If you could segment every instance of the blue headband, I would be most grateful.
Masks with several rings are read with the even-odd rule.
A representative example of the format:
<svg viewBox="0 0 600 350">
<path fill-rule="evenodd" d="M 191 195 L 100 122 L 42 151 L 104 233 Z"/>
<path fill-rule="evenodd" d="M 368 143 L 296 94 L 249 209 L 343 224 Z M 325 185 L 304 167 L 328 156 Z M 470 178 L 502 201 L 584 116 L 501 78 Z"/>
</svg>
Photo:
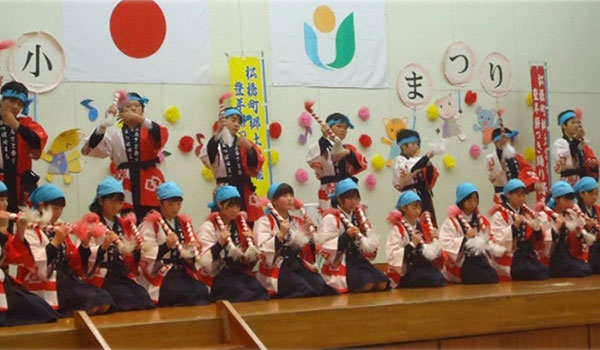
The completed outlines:
<svg viewBox="0 0 600 350">
<path fill-rule="evenodd" d="M 40 203 L 46 203 L 61 198 L 65 198 L 64 192 L 57 186 L 53 184 L 45 184 L 36 188 L 30 195 L 30 200 L 36 209 Z"/>
<path fill-rule="evenodd" d="M 0 181 L 0 192 L 3 192 L 8 191 L 7 186 L 3 183 L 5 182 Z"/>
<path fill-rule="evenodd" d="M 559 125 L 562 125 L 572 118 L 576 117 L 576 116 L 575 112 L 571 111 L 565 113 L 560 117 L 559 121 Z"/>
<path fill-rule="evenodd" d="M 28 115 L 29 111 L 29 105 L 32 101 L 32 99 L 29 99 L 26 94 L 23 93 L 15 90 L 10 89 L 6 89 L 2 94 L 2 98 L 15 98 L 21 100 L 23 103 L 23 108 L 21 114 L 26 115 Z"/>
<path fill-rule="evenodd" d="M 410 136 L 400 140 L 398 143 L 399 146 L 403 146 L 402 145 L 414 142 L 418 142 L 420 148 L 420 139 L 416 136 Z"/>
<path fill-rule="evenodd" d="M 574 194 L 574 191 L 570 184 L 565 181 L 559 180 L 561 181 L 557 181 L 552 187 L 551 190 L 551 194 L 553 198 L 558 198 L 564 196 L 568 194 Z"/>
<path fill-rule="evenodd" d="M 591 191 L 598 188 L 598 184 L 594 178 L 587 176 L 582 178 L 578 181 L 574 187 L 575 192 L 586 192 Z"/>
<path fill-rule="evenodd" d="M 239 109 L 235 108 L 229 108 L 224 111 L 224 117 L 227 118 L 231 116 L 237 115 L 240 116 L 241 120 L 241 124 L 243 125 L 248 121 L 251 119 L 251 118 L 252 117 L 243 115 Z"/>
<path fill-rule="evenodd" d="M 128 101 L 137 101 L 141 103 L 144 107 L 149 101 L 149 99 L 145 97 L 140 97 L 129 94 L 128 93 L 127 100 Z"/>
<path fill-rule="evenodd" d="M 504 187 L 503 193 L 506 195 L 511 192 L 521 188 L 526 188 L 525 184 L 520 180 L 518 179 L 513 179 L 509 181 L 508 182 Z"/>
<path fill-rule="evenodd" d="M 354 129 L 354 125 L 351 122 L 348 116 L 344 115 L 340 118 L 333 118 L 326 123 L 330 126 L 332 126 L 338 124 L 347 123 L 350 129 Z"/>
<path fill-rule="evenodd" d="M 506 133 L 506 137 L 512 139 L 518 135 L 519 133 L 519 131 L 515 130 L 508 133 Z M 495 142 L 493 143 L 500 141 L 502 137 L 502 133 L 494 138 L 493 138 L 492 142 Z"/>
<path fill-rule="evenodd" d="M 157 195 L 160 200 L 164 200 L 166 199 L 180 197 L 178 198 L 183 198 L 183 194 L 180 188 L 177 184 L 172 181 L 167 181 L 159 186 L 157 190 Z"/>
<path fill-rule="evenodd" d="M 476 186 L 471 183 L 467 182 L 465 182 L 458 185 L 456 191 L 456 201 L 455 203 L 457 204 L 461 202 L 466 198 L 472 194 L 478 192 Z"/>
<path fill-rule="evenodd" d="M 358 187 L 354 181 L 350 178 L 347 178 L 337 183 L 334 196 L 338 197 L 349 191 L 354 190 L 358 190 Z M 332 196 L 330 195 L 330 197 L 334 197 Z"/>
<path fill-rule="evenodd" d="M 409 205 L 414 202 L 421 201 L 420 197 L 416 192 L 412 191 L 404 191 L 400 196 L 397 202 L 396 207 L 398 209 L 400 209 L 405 206 Z"/>
</svg>

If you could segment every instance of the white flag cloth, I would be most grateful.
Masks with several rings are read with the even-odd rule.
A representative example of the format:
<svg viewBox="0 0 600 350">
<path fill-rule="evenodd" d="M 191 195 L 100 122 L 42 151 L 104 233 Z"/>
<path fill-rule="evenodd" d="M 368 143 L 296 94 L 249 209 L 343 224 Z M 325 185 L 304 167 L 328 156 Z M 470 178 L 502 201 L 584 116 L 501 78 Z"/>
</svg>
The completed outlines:
<svg viewBox="0 0 600 350">
<path fill-rule="evenodd" d="M 380 88 L 388 87 L 386 18 L 385 13 L 385 0 L 371 0 L 367 1 L 347 0 L 327 1 L 327 6 L 321 1 L 306 0 L 300 1 L 269 0 L 269 15 L 271 46 L 272 81 L 274 85 L 293 85 L 335 87 Z"/>
<path fill-rule="evenodd" d="M 211 40 L 209 4 L 208 0 L 143 0 L 63 0 L 63 44 L 66 56 L 66 79 L 71 81 L 104 82 L 164 83 L 201 84 L 211 84 Z"/>
</svg>

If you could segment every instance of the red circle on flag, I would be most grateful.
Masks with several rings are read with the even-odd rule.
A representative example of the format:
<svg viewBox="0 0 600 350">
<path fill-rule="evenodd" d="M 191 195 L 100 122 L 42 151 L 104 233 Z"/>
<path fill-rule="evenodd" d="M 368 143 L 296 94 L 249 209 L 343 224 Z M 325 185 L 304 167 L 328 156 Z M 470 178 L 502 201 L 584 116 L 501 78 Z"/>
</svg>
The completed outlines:
<svg viewBox="0 0 600 350">
<path fill-rule="evenodd" d="M 166 21 L 163 13 L 159 5 L 154 0 L 121 0 L 113 10 L 110 20 L 110 30 L 113 41 L 119 50 L 128 56 L 135 58 L 145 58 L 154 54 L 161 46 L 164 41 L 166 34 Z"/>
</svg>

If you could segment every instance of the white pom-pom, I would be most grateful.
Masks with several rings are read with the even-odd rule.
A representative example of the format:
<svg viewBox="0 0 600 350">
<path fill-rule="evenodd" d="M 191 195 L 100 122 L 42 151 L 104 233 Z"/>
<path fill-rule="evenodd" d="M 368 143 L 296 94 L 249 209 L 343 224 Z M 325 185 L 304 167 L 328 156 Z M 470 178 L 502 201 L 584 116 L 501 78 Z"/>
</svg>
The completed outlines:
<svg viewBox="0 0 600 350">
<path fill-rule="evenodd" d="M 153 240 L 144 240 L 144 241 L 142 245 L 141 250 L 143 253 L 147 253 L 158 246 L 157 242 Z M 142 236 L 148 236 L 154 234 L 149 228 L 148 229 L 143 232 L 142 231 Z"/>
<path fill-rule="evenodd" d="M 249 244 L 248 248 L 244 254 L 244 255 L 248 261 L 254 261 L 258 260 L 258 256 L 260 253 L 260 251 L 258 249 L 254 244 L 250 245 Z"/>
<path fill-rule="evenodd" d="M 225 144 L 229 146 L 230 146 L 233 144 L 234 138 L 228 128 L 224 127 L 219 136 L 224 143 Z"/>
<path fill-rule="evenodd" d="M 535 231 L 539 231 L 541 228 L 541 224 L 539 218 L 536 217 L 536 218 L 528 220 L 527 221 L 528 226 L 529 226 Z"/>
<path fill-rule="evenodd" d="M 229 243 L 231 244 L 228 244 L 228 251 L 227 255 L 235 261 L 236 261 L 241 257 L 243 256 L 243 253 L 241 249 L 233 244 Z"/>
<path fill-rule="evenodd" d="M 188 245 L 183 248 L 180 253 L 181 253 L 181 257 L 185 259 L 190 259 L 194 258 L 193 247 Z"/>
<path fill-rule="evenodd" d="M 596 239 L 595 235 L 591 234 L 586 231 L 583 231 L 582 233 L 584 240 L 588 246 L 591 246 L 596 240 Z"/>
<path fill-rule="evenodd" d="M 513 146 L 508 142 L 507 141 L 503 148 L 503 157 L 506 159 L 514 158 L 516 154 L 516 152 Z"/>
<path fill-rule="evenodd" d="M 118 247 L 119 251 L 123 254 L 128 254 L 132 252 L 135 248 L 137 244 L 136 240 L 128 237 L 129 236 L 126 236 L 121 239 L 121 243 Z"/>
<path fill-rule="evenodd" d="M 506 248 L 500 245 L 493 242 L 488 241 L 488 245 L 487 250 L 492 256 L 498 258 L 502 256 L 506 253 Z"/>
<path fill-rule="evenodd" d="M 487 247 L 486 241 L 481 238 L 482 237 L 476 236 L 468 240 L 465 244 L 465 246 L 466 250 L 473 255 L 478 256 L 485 252 Z"/>
<path fill-rule="evenodd" d="M 442 247 L 440 242 L 436 239 L 434 239 L 431 243 L 423 245 L 422 254 L 427 260 L 432 261 L 436 259 L 441 255 L 442 251 Z"/>
<path fill-rule="evenodd" d="M 380 244 L 379 237 L 375 234 L 371 232 L 368 232 L 368 236 L 361 238 L 361 242 L 360 249 L 364 252 L 368 254 L 375 252 L 379 247 Z"/>
<path fill-rule="evenodd" d="M 308 243 L 309 239 L 304 233 L 299 230 L 296 230 L 292 232 L 291 236 L 290 245 L 296 248 L 301 248 Z"/>
<path fill-rule="evenodd" d="M 435 155 L 439 155 L 445 153 L 446 151 L 446 146 L 445 139 L 441 139 L 438 141 L 430 141 L 429 144 L 428 144 L 431 150 Z"/>
</svg>

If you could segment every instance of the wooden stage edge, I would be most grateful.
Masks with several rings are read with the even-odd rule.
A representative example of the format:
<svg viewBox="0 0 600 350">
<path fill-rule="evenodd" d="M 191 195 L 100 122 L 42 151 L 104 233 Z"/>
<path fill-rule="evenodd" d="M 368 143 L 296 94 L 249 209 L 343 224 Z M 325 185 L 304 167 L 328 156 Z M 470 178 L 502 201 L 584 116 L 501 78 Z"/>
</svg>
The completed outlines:
<svg viewBox="0 0 600 350">
<path fill-rule="evenodd" d="M 553 279 L 548 281 L 514 282 L 489 285 L 457 285 L 433 289 L 408 289 L 385 292 L 230 304 L 226 302 L 204 306 L 165 308 L 88 317 L 79 315 L 50 324 L 0 328 L 0 348 L 96 348 L 100 349 L 197 348 L 338 348 L 348 347 L 427 348 L 437 349 L 459 347 L 491 348 L 512 347 L 551 347 L 600 348 L 600 275 L 578 279 Z M 526 342 L 514 342 L 517 335 L 522 335 Z M 551 341 L 554 337 L 562 339 L 562 343 Z"/>
</svg>

